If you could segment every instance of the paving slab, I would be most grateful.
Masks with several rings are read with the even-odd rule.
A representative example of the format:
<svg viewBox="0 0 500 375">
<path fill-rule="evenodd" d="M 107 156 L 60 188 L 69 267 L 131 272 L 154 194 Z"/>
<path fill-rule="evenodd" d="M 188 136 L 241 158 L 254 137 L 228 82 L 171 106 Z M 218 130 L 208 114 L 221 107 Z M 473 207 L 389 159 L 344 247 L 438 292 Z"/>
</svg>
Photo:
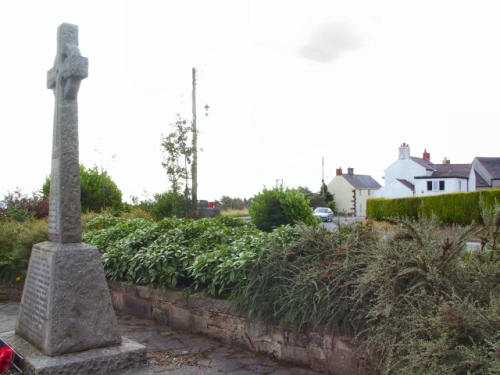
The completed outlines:
<svg viewBox="0 0 500 375">
<path fill-rule="evenodd" d="M 241 348 L 227 346 L 213 339 L 203 336 L 175 330 L 167 326 L 151 320 L 139 318 L 121 311 L 116 311 L 116 314 L 121 335 L 145 346 L 147 353 L 147 364 L 139 367 L 124 369 L 112 372 L 108 375 L 160 375 L 164 374 L 197 375 L 227 374 L 240 375 L 270 374 L 275 375 L 312 375 L 325 374 L 305 368 L 293 366 Z M 0 302 L 0 337 L 4 336 L 15 328 L 19 306 L 18 302 L 6 301 L 8 302 Z"/>
</svg>

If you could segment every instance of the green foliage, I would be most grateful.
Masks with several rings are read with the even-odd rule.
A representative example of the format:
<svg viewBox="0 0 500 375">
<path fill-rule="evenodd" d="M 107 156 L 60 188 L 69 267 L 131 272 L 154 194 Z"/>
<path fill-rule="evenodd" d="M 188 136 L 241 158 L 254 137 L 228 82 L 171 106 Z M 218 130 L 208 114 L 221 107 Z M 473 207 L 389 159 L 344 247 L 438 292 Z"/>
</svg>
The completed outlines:
<svg viewBox="0 0 500 375">
<path fill-rule="evenodd" d="M 297 190 L 301 192 L 309 202 L 310 207 L 314 208 L 319 207 L 328 207 L 332 209 L 332 211 L 336 212 L 336 205 L 334 199 L 334 195 L 329 192 L 327 187 L 324 181 L 321 187 L 319 193 L 314 193 L 310 191 L 307 187 L 298 187 Z"/>
<path fill-rule="evenodd" d="M 190 138 L 192 135 L 193 127 L 187 124 L 187 119 L 182 119 L 178 113 L 177 118 L 174 124 L 170 124 L 174 129 L 171 133 L 166 136 L 162 135 L 161 147 L 164 154 L 162 165 L 165 169 L 171 185 L 172 192 L 176 195 L 183 194 L 188 198 L 189 190 L 188 181 L 190 178 L 190 173 L 193 155 L 195 151 L 190 143 Z"/>
<path fill-rule="evenodd" d="M 149 207 L 149 211 L 156 220 L 160 220 L 167 217 L 186 217 L 188 214 L 191 202 L 183 195 L 178 195 L 173 192 L 165 192 L 163 193 L 154 195 L 154 199 L 151 203 Z"/>
<path fill-rule="evenodd" d="M 304 223 L 310 225 L 317 223 L 317 221 L 314 217 L 308 201 L 300 191 L 293 189 L 286 189 L 278 188 L 270 189 L 264 188 L 262 192 L 255 196 L 252 201 L 249 208 L 249 213 L 255 226 L 261 230 L 268 232 L 283 225 L 293 225 L 299 223 Z"/>
<path fill-rule="evenodd" d="M 422 216 L 427 217 L 436 216 L 440 222 L 449 224 L 468 225 L 474 222 L 482 222 L 482 208 L 494 205 L 496 200 L 500 200 L 500 189 L 490 189 L 486 190 L 466 193 L 462 192 L 458 193 L 442 194 L 430 196 L 390 199 L 384 198 L 371 198 L 367 200 L 367 217 L 374 220 L 383 220 L 387 218 L 399 216 L 417 219 Z"/>
<path fill-rule="evenodd" d="M 351 306 L 350 296 L 353 291 L 351 284 L 353 279 L 367 267 L 365 263 L 358 261 L 356 255 L 365 247 L 372 247 L 379 236 L 368 226 L 355 224 L 342 227 L 339 231 L 329 232 L 323 227 L 304 227 L 300 237 L 294 242 L 273 241 L 269 244 L 269 248 L 261 257 L 249 273 L 246 283 L 238 284 L 232 291 L 231 300 L 238 311 L 247 313 L 252 318 L 260 319 L 297 333 L 302 330 L 313 329 L 320 331 L 327 328 L 333 332 L 352 333 L 353 328 L 346 318 L 350 313 Z"/>
<path fill-rule="evenodd" d="M 199 220 L 172 218 L 154 221 L 142 210 L 119 215 L 109 210 L 100 214 L 88 213 L 84 214 L 84 241 L 99 248 L 108 278 L 159 288 L 187 287 L 190 292 L 203 291 L 212 295 L 229 296 L 234 308 L 254 318 L 283 327 L 294 333 L 305 330 L 354 336 L 359 344 L 359 353 L 367 353 L 375 370 L 382 374 L 495 374 L 500 372 L 500 266 L 500 204 L 491 200 L 481 202 L 482 222 L 465 227 L 445 225 L 435 217 L 394 219 L 383 230 L 375 228 L 371 220 L 343 226 L 331 233 L 321 226 L 298 226 L 282 225 L 269 233 L 260 231 L 252 224 L 226 216 Z M 21 223 L 11 220 L 0 220 L 0 281 L 13 283 L 24 279 L 32 245 L 47 238 L 47 220 L 29 220 Z M 283 198 L 285 209 L 297 213 L 288 207 L 298 197 L 291 193 L 288 201 Z M 480 246 L 471 250 L 467 244 L 473 238 L 480 240 Z"/>
<path fill-rule="evenodd" d="M 80 164 L 81 205 L 82 212 L 90 211 L 99 212 L 106 208 L 111 208 L 115 210 L 120 210 L 122 207 L 122 194 L 121 192 L 106 171 L 99 171 L 96 165 L 94 168 L 86 168 Z M 42 188 L 44 196 L 48 197 L 50 193 L 50 179 L 46 178 L 45 182 Z"/>
<path fill-rule="evenodd" d="M 222 211 L 235 210 L 242 210 L 247 209 L 248 203 L 246 199 L 236 198 L 232 198 L 228 196 L 223 196 L 217 203 L 217 207 L 219 207 Z"/>
<path fill-rule="evenodd" d="M 239 219 L 225 216 L 220 216 L 215 218 L 195 220 L 189 219 L 167 218 L 157 222 L 140 219 L 135 219 L 121 222 L 104 230 L 95 229 L 95 222 L 89 222 L 89 230 L 84 233 L 84 241 L 97 247 L 101 252 L 106 274 L 110 278 L 159 288 L 187 286 L 195 290 L 201 289 L 213 295 L 225 293 L 231 287 L 245 279 L 248 267 L 264 250 L 268 235 L 257 230 L 254 226 Z M 101 218 L 96 222 L 108 222 L 110 218 Z"/>
<path fill-rule="evenodd" d="M 12 220 L 0 220 L 0 282 L 14 283 L 23 281 L 26 276 L 31 250 L 34 244 L 47 240 L 47 219 L 32 220 L 34 219 L 21 222 Z"/>
<path fill-rule="evenodd" d="M 231 299 L 237 311 L 244 312 L 250 316 L 295 332 L 308 329 L 333 333 L 350 334 L 359 339 L 359 353 L 368 353 L 374 367 L 385 374 L 497 374 L 500 367 L 500 285 L 500 248 L 497 241 L 500 207 L 495 206 L 484 212 L 490 227 L 478 226 L 444 226 L 436 218 L 402 219 L 394 220 L 395 227 L 384 232 L 373 229 L 370 222 L 343 227 L 337 232 L 326 232 L 323 227 L 305 229 L 301 238 L 283 247 L 271 242 L 269 250 L 262 255 L 248 274 L 246 283 L 240 283 L 232 289 Z M 489 239 L 477 250 L 468 249 L 467 242 L 476 237 Z"/>
</svg>

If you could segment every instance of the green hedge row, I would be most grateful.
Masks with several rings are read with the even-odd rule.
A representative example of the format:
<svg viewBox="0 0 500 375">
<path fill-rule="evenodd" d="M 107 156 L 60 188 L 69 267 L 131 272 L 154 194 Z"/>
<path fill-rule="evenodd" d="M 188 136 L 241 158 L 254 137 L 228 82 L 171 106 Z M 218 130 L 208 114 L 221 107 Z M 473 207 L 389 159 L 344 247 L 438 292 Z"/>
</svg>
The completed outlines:
<svg viewBox="0 0 500 375">
<path fill-rule="evenodd" d="M 415 197 L 391 199 L 387 198 L 370 198 L 367 202 L 367 218 L 375 220 L 383 220 L 388 218 L 401 217 L 407 217 L 413 219 L 417 219 L 422 216 L 427 217 L 435 215 L 440 222 L 450 224 L 467 225 L 473 222 L 481 223 L 482 219 L 481 215 L 483 207 L 488 208 L 492 207 L 496 201 L 500 202 L 500 189 L 487 190 L 465 193 L 461 192 L 457 193 L 443 194 L 431 196 Z"/>
</svg>

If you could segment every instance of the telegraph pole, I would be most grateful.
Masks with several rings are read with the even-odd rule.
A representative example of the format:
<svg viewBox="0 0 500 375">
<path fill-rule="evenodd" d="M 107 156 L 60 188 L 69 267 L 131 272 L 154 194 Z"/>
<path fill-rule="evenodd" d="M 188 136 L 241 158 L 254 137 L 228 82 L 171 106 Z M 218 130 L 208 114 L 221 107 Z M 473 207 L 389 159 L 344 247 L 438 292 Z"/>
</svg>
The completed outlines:
<svg viewBox="0 0 500 375">
<path fill-rule="evenodd" d="M 324 183 L 324 157 L 322 157 L 322 183 Z"/>
<path fill-rule="evenodd" d="M 197 180 L 197 136 L 196 113 L 196 70 L 193 66 L 192 71 L 192 117 L 193 115 L 192 124 L 192 129 L 193 133 L 192 142 L 193 151 L 192 174 L 192 200 L 195 211 L 198 205 L 197 194 L 197 189 L 198 185 Z"/>
</svg>

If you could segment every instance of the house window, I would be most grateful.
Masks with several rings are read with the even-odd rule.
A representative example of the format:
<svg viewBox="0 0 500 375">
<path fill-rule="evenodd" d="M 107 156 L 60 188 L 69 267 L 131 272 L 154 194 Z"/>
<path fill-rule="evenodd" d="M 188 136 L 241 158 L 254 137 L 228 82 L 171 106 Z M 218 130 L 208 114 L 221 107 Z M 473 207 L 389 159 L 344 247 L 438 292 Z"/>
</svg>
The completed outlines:
<svg viewBox="0 0 500 375">
<path fill-rule="evenodd" d="M 368 196 L 370 196 L 370 189 L 368 189 Z"/>
<path fill-rule="evenodd" d="M 430 191 L 444 191 L 445 189 L 445 181 L 427 181 L 427 190 Z"/>
</svg>

